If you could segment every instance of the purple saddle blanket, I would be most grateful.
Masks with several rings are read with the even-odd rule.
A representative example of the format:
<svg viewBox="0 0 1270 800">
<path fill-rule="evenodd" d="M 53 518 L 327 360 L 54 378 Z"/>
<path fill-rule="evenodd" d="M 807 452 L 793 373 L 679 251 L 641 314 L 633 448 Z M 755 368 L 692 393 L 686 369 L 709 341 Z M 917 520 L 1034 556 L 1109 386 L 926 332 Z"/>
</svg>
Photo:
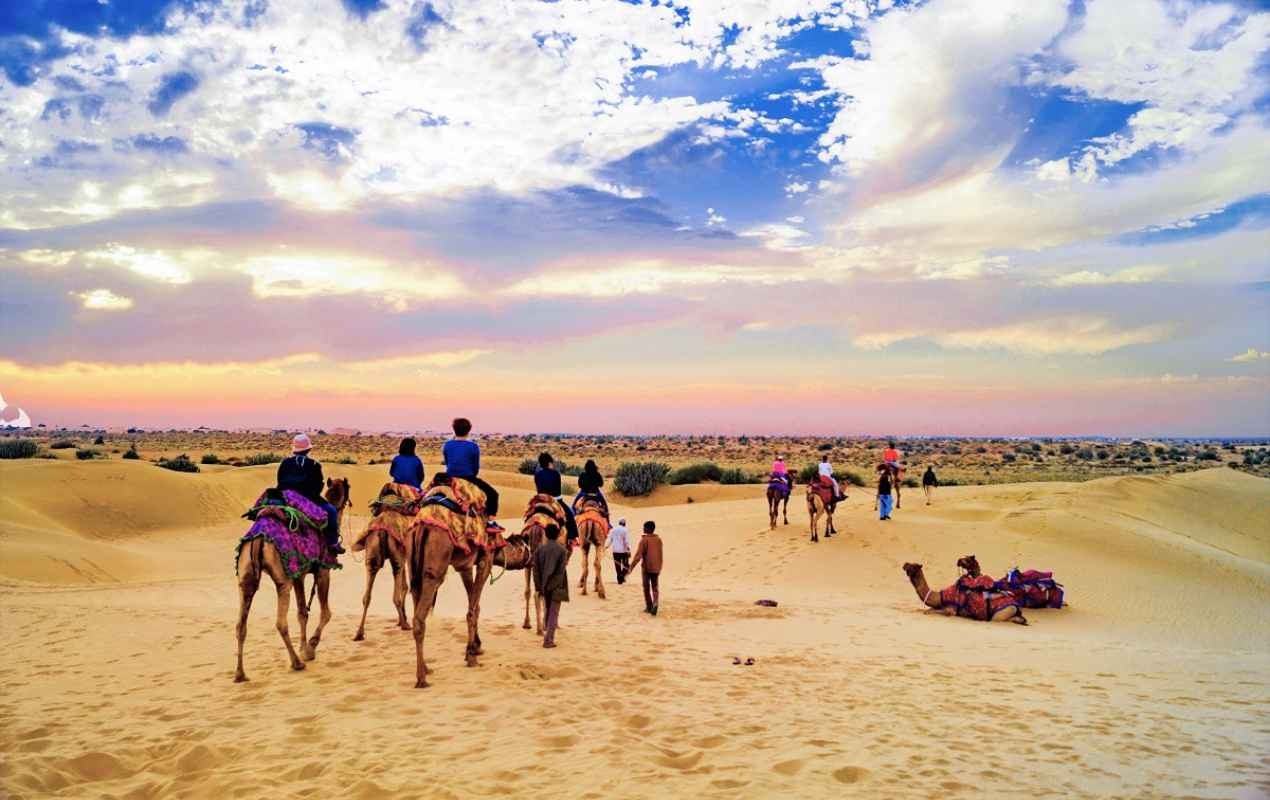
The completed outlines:
<svg viewBox="0 0 1270 800">
<path fill-rule="evenodd" d="M 322 530 L 327 524 L 327 510 L 293 490 L 282 490 L 286 505 L 265 504 L 268 493 L 262 493 L 253 506 L 255 518 L 252 526 L 239 542 L 235 550 L 235 564 L 243 545 L 255 538 L 264 537 L 273 544 L 280 554 L 287 577 L 293 579 L 316 568 L 339 569 L 339 561 L 326 545 Z"/>
</svg>

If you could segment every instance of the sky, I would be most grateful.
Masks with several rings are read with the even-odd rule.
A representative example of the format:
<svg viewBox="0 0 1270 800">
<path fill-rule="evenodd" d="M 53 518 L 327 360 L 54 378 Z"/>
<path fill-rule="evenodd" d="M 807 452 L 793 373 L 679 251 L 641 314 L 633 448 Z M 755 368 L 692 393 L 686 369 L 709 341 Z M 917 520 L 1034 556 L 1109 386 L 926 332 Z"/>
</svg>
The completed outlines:
<svg viewBox="0 0 1270 800">
<path fill-rule="evenodd" d="M 1270 11 L 1259 3 L 1164 0 L 732 0 L 725 2 L 322 0 L 39 0 L 0 4 L 0 387 L 10 407 L 43 424 L 442 430 L 456 414 L 472 418 L 479 432 L 988 435 L 1270 435 Z"/>
</svg>

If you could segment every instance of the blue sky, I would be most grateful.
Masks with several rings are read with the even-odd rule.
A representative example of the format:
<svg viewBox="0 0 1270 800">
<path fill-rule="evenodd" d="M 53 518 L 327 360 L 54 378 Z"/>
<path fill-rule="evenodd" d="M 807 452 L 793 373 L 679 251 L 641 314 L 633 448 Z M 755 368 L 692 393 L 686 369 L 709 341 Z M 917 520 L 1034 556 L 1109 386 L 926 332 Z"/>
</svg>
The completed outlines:
<svg viewBox="0 0 1270 800">
<path fill-rule="evenodd" d="M 357 399 L 366 425 L 393 426 L 406 374 L 428 375 L 427 414 L 449 414 L 445 386 L 520 386 L 528 366 L 562 353 L 604 361 L 600 381 L 566 372 L 548 394 L 553 429 L 605 429 L 596 405 L 623 403 L 618 386 L 630 375 L 666 390 L 645 412 L 632 405 L 621 417 L 651 430 L 771 426 L 760 400 L 772 394 L 808 410 L 867 402 L 880 384 L 937 409 L 944 395 L 958 399 L 955 430 L 987 432 L 998 419 L 1020 433 L 1160 428 L 1159 432 L 1268 432 L 1267 225 L 1270 14 L 1253 4 L 1144 0 L 989 0 L 628 3 L 592 0 L 544 3 L 300 0 L 8 3 L 0 13 L 0 260 L 5 287 L 0 389 L 52 414 L 78 414 L 75 388 L 92 377 L 113 401 L 177 421 L 173 396 L 138 393 L 135 375 L 180 368 L 192 386 L 244 369 L 243 398 L 225 420 L 331 413 L 288 380 L 312 381 Z M 697 413 L 704 397 L 737 399 L 723 419 Z M 506 429 L 541 427 L 491 403 L 489 412 Z M 877 411 L 877 429 L 906 431 L 902 410 Z M 853 419 L 810 416 L 804 426 L 870 428 Z M 324 322 L 297 333 L 275 319 L 281 312 Z M 1038 407 L 1034 428 L 1013 410 Z"/>
</svg>

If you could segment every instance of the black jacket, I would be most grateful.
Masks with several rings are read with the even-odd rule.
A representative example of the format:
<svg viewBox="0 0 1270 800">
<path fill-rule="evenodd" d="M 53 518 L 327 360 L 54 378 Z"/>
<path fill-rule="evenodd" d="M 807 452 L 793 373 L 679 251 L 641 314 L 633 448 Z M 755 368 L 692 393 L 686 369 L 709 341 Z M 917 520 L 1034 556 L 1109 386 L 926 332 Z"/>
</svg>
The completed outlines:
<svg viewBox="0 0 1270 800">
<path fill-rule="evenodd" d="M 535 486 L 537 492 L 543 494 L 547 494 L 553 497 L 559 497 L 562 493 L 562 485 L 560 473 L 555 469 L 539 467 L 534 474 Z"/>
<path fill-rule="evenodd" d="M 604 484 L 604 480 L 602 475 L 598 471 L 594 473 L 583 472 L 579 477 L 578 482 L 579 491 L 586 493 L 596 493 Z"/>
<path fill-rule="evenodd" d="M 279 490 L 290 489 L 298 492 L 307 498 L 316 502 L 323 502 L 322 494 L 325 484 L 321 464 L 311 457 L 297 455 L 284 459 L 279 465 L 277 476 L 277 486 Z"/>
</svg>

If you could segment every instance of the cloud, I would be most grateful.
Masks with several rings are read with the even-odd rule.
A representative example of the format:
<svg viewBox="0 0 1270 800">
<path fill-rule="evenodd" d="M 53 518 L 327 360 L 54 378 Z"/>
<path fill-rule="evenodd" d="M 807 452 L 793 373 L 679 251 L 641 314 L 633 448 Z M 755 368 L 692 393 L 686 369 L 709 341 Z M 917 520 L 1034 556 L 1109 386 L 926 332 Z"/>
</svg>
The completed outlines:
<svg viewBox="0 0 1270 800">
<path fill-rule="evenodd" d="M 107 289 L 95 289 L 77 294 L 86 310 L 118 311 L 127 310 L 133 306 L 133 302 L 130 298 L 118 295 Z"/>
<path fill-rule="evenodd" d="M 1255 363 L 1264 360 L 1270 360 L 1270 352 L 1262 351 L 1250 347 L 1244 352 L 1231 357 L 1226 360 L 1237 363 Z"/>
<path fill-rule="evenodd" d="M 1097 271 L 1084 270 L 1062 274 L 1052 279 L 1049 284 L 1057 287 L 1080 286 L 1102 286 L 1116 284 L 1131 284 L 1152 282 L 1163 279 L 1167 273 L 1167 267 L 1147 265 L 1123 269 L 1110 274 Z"/>
<path fill-rule="evenodd" d="M 861 335 L 852 340 L 854 345 L 865 350 L 878 350 L 906 340 L 926 338 L 946 349 L 961 350 L 1000 350 L 1029 355 L 1098 355 L 1129 346 L 1157 342 L 1166 338 L 1174 327 L 1164 323 L 1125 328 L 1106 318 L 1083 315 L 1023 321 L 990 327 L 941 331 L 917 328 Z"/>
</svg>

